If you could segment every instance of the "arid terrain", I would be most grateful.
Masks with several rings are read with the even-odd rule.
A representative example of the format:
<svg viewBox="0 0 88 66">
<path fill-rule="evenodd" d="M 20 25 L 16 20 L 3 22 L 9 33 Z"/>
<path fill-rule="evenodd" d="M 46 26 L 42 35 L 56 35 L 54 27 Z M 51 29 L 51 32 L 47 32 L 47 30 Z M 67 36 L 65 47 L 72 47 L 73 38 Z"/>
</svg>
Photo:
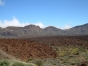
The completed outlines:
<svg viewBox="0 0 88 66">
<path fill-rule="evenodd" d="M 52 66 L 54 65 L 55 66 L 59 66 L 57 65 L 62 66 L 82 66 L 83 63 L 85 65 L 83 66 L 87 66 L 88 62 L 88 36 L 53 36 L 49 37 L 41 37 L 29 38 L 25 38 L 9 39 L 3 39 L 5 38 L 0 39 L 0 49 L 1 49 L 5 52 L 3 56 L 0 52 L 0 58 L 4 56 L 5 54 L 5 53 L 15 57 L 15 58 L 19 59 L 23 61 L 25 61 L 29 63 L 33 63 L 38 62 L 43 63 L 43 66 L 45 66 L 49 64 Z M 4 59 L 9 59 L 6 57 L 4 57 Z"/>
<path fill-rule="evenodd" d="M 43 37 L 29 38 L 22 38 L 24 39 L 34 41 L 45 44 L 51 46 L 55 46 L 64 45 L 62 46 L 66 45 L 66 46 L 70 45 L 74 45 L 75 46 L 76 45 L 84 47 L 82 46 L 88 46 L 88 36 L 52 36 L 50 37 Z"/>
<path fill-rule="evenodd" d="M 22 59 L 23 60 L 30 58 L 55 58 L 57 55 L 53 49 L 52 51 L 52 48 L 47 46 L 47 45 L 42 44 L 37 42 L 25 40 L 17 39 L 0 39 L 0 48 L 2 48 L 2 50 L 3 50 L 9 54 L 10 54 Z"/>
</svg>

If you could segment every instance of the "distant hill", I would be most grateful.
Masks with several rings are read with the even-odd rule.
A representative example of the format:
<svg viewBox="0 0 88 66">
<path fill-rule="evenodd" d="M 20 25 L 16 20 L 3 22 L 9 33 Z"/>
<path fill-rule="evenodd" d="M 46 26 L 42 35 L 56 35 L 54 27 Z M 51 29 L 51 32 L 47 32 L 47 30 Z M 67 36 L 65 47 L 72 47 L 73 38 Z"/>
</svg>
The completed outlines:
<svg viewBox="0 0 88 66">
<path fill-rule="evenodd" d="M 67 31 L 67 36 L 68 34 L 71 35 L 88 35 L 88 23 L 83 25 L 77 26 L 76 26 L 72 28 Z"/>
<path fill-rule="evenodd" d="M 47 36 L 69 36 L 82 35 L 88 35 L 88 23 L 83 25 L 77 26 L 76 26 L 70 29 L 62 30 L 53 26 L 49 26 L 43 29 L 38 26 L 32 25 L 28 25 L 23 27 L 19 27 L 9 26 L 5 28 L 1 28 L 0 26 L 0 38 L 12 38 L 25 37 L 34 37 Z"/>
</svg>

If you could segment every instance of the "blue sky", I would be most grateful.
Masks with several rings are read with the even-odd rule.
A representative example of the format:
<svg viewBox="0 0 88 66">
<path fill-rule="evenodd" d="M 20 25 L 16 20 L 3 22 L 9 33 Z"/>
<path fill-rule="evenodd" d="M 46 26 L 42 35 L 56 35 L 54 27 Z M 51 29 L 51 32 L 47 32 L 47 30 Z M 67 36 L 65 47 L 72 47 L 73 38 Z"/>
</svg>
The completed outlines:
<svg viewBox="0 0 88 66">
<path fill-rule="evenodd" d="M 33 24 L 38 25 L 42 28 L 49 26 L 53 26 L 63 29 L 67 29 L 75 26 L 80 25 L 87 23 L 88 23 L 88 0 L 0 0 L 0 27 L 15 26 L 24 26 L 29 24 Z"/>
</svg>

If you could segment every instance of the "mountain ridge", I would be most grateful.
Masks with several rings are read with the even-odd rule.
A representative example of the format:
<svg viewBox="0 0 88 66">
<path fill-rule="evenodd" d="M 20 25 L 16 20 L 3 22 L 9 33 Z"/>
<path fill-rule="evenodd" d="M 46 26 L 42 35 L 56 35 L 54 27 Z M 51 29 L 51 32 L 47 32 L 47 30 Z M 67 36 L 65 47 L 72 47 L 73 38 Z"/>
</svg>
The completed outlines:
<svg viewBox="0 0 88 66">
<path fill-rule="evenodd" d="M 39 26 L 33 25 L 27 25 L 23 27 L 9 26 L 5 28 L 1 28 L 0 26 L 0 38 L 11 38 L 24 37 L 34 37 L 47 36 L 69 36 L 82 35 L 88 35 L 88 22 L 87 24 L 79 25 L 72 28 L 63 30 L 53 26 L 49 26 L 44 28 L 40 28 Z"/>
</svg>

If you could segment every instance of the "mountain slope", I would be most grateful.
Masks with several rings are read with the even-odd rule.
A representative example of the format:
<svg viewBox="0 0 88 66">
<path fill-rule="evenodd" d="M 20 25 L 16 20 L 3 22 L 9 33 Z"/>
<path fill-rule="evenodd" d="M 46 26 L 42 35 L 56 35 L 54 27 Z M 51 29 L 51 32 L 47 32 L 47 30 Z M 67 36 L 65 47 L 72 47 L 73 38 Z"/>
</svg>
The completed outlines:
<svg viewBox="0 0 88 66">
<path fill-rule="evenodd" d="M 68 30 L 67 34 L 74 35 L 88 35 L 88 23 L 86 24 L 74 27 Z"/>
<path fill-rule="evenodd" d="M 70 36 L 79 35 L 88 35 L 88 23 L 86 24 L 74 27 L 70 29 L 62 30 L 58 28 L 51 26 L 47 27 L 43 29 L 38 26 L 32 25 L 28 25 L 24 27 L 15 27 L 11 26 L 4 28 L 0 28 L 0 38 L 11 38 L 24 37 L 34 37 L 47 36 L 57 36 L 61 35 L 59 36 L 64 35 Z"/>
</svg>

